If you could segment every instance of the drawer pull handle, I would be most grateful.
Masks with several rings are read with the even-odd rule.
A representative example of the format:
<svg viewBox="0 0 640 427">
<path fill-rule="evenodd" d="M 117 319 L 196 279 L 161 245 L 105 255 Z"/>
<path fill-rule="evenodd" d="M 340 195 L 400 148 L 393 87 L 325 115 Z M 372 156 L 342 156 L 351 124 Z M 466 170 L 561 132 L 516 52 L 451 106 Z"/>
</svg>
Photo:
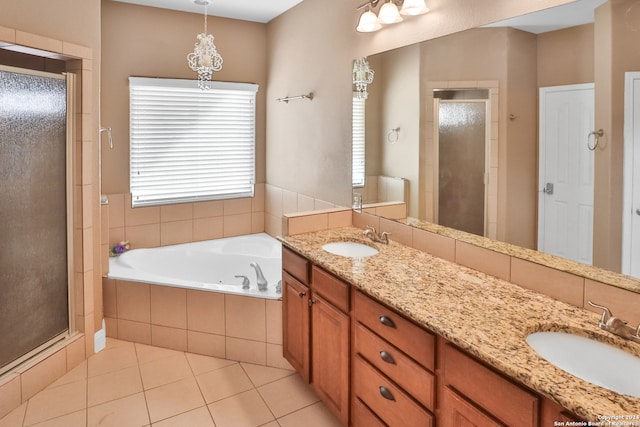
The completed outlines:
<svg viewBox="0 0 640 427">
<path fill-rule="evenodd" d="M 300 298 L 304 297 L 306 294 L 306 292 L 299 292 L 298 295 Z"/>
<path fill-rule="evenodd" d="M 383 386 L 380 386 L 379 389 L 381 396 L 388 400 L 395 401 L 395 399 L 393 395 L 389 389 Z"/>
<path fill-rule="evenodd" d="M 380 351 L 380 355 L 381 359 L 387 363 L 396 365 L 396 363 L 394 359 L 391 354 L 385 351 Z"/>
<path fill-rule="evenodd" d="M 379 317 L 380 322 L 384 325 L 389 327 L 394 328 L 396 327 L 395 323 L 389 318 L 383 315 Z"/>
</svg>

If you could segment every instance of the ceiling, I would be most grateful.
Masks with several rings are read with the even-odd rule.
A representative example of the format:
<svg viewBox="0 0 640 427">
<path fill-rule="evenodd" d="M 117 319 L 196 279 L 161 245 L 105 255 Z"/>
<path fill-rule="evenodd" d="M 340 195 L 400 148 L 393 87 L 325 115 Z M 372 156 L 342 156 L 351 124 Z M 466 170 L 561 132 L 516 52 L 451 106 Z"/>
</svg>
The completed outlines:
<svg viewBox="0 0 640 427">
<path fill-rule="evenodd" d="M 573 26 L 590 23 L 594 21 L 594 9 L 608 0 L 577 0 L 573 2 L 532 13 L 513 18 L 487 25 L 485 27 L 502 27 L 506 26 L 537 34 Z"/>
<path fill-rule="evenodd" d="M 208 15 L 264 23 L 268 22 L 303 1 L 301 0 L 212 0 L 207 8 Z M 204 14 L 204 6 L 195 4 L 192 0 L 112 0 L 128 3 L 196 13 L 200 14 Z"/>
</svg>

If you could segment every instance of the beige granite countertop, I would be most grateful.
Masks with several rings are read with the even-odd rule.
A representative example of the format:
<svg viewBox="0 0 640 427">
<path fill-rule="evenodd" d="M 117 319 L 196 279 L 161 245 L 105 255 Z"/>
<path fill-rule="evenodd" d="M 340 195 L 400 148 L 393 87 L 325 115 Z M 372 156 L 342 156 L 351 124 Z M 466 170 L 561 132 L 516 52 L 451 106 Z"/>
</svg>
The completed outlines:
<svg viewBox="0 0 640 427">
<path fill-rule="evenodd" d="M 640 345 L 614 336 L 597 328 L 599 315 L 493 277 L 391 241 L 388 245 L 373 243 L 363 239 L 362 230 L 350 227 L 310 233 L 279 238 L 283 244 L 366 293 L 409 317 L 427 329 L 445 338 L 510 377 L 553 400 L 588 421 L 600 421 L 599 417 L 617 415 L 640 415 L 640 399 L 619 394 L 589 383 L 563 371 L 538 356 L 536 352 L 526 344 L 525 337 L 534 331 L 561 330 L 593 337 L 616 345 L 640 356 Z M 376 256 L 360 259 L 353 259 L 331 254 L 323 250 L 322 246 L 330 241 L 358 241 L 375 247 L 380 251 Z"/>
</svg>

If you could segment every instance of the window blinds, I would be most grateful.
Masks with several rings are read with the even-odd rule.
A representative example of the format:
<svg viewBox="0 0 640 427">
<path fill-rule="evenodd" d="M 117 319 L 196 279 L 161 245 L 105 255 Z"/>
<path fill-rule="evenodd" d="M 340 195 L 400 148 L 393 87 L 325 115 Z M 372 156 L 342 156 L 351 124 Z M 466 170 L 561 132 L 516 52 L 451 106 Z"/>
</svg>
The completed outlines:
<svg viewBox="0 0 640 427">
<path fill-rule="evenodd" d="M 211 90 L 202 91 L 190 80 L 186 80 L 130 77 L 130 182 L 133 207 L 142 206 L 253 196 L 255 175 L 255 99 L 258 85 L 242 83 L 213 82 Z"/>
<path fill-rule="evenodd" d="M 352 134 L 352 185 L 355 187 L 362 187 L 365 183 L 365 99 L 357 98 L 354 93 L 353 99 Z"/>
</svg>

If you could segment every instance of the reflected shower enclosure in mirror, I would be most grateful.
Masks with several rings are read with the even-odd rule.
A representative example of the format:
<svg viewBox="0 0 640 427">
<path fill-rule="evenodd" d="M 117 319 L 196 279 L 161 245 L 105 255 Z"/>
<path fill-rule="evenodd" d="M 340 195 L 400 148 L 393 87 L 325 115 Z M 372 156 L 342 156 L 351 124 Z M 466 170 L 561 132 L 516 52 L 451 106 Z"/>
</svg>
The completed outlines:
<svg viewBox="0 0 640 427">
<path fill-rule="evenodd" d="M 364 182 L 354 182 L 354 195 L 360 195 L 364 211 L 415 224 L 421 221 L 445 225 L 529 249 L 538 248 L 539 155 L 538 150 L 539 116 L 539 88 L 594 83 L 598 94 L 598 79 L 622 71 L 640 69 L 640 54 L 628 54 L 615 42 L 622 37 L 613 35 L 615 58 L 633 58 L 622 64 L 597 60 L 611 56 L 610 47 L 598 42 L 599 31 L 640 25 L 629 20 L 640 21 L 640 12 L 630 15 L 614 10 L 634 1 L 608 0 L 614 3 L 607 22 L 598 27 L 592 22 L 561 28 L 545 26 L 540 22 L 535 28 L 495 25 L 476 28 L 369 56 L 368 63 L 375 72 L 375 79 L 368 87 L 368 98 L 363 102 L 357 116 L 354 103 L 354 121 L 359 117 L 361 127 L 353 133 L 364 140 L 364 154 L 354 146 L 354 161 L 357 152 L 365 161 L 357 165 L 364 170 Z M 475 130 L 485 136 L 470 148 L 460 148 L 459 152 L 450 156 L 451 172 L 440 171 L 444 160 L 443 137 L 450 135 L 439 126 L 450 121 L 443 116 L 443 100 L 437 95 L 443 91 L 464 92 L 477 91 L 471 102 L 486 103 L 468 116 L 484 112 L 483 127 Z M 446 186 L 445 177 L 457 175 L 476 185 L 474 189 Z M 610 133 L 622 126 L 614 112 L 607 109 L 603 113 L 612 129 L 604 129 Z M 406 204 L 402 210 L 395 209 L 391 215 L 381 214 L 380 205 L 386 206 L 394 202 Z M 605 175 L 619 167 L 614 163 L 604 164 L 596 162 L 595 168 Z M 481 166 L 472 173 L 470 166 L 459 163 L 463 157 L 473 157 Z M 599 194 L 596 188 L 594 204 L 612 204 L 610 195 Z M 475 225 L 464 225 L 453 221 L 456 215 L 473 217 Z M 607 0 L 579 0 L 591 7 L 591 12 Z M 470 200 L 475 212 L 466 209 L 456 197 Z M 387 136 L 394 129 L 400 129 L 392 144 Z M 619 241 L 621 236 L 607 230 L 604 234 Z M 563 7 L 546 10 L 550 18 Z M 488 94 L 485 100 L 477 95 L 481 90 Z M 449 205 L 454 214 L 441 211 Z M 602 86 L 612 86 L 609 79 Z M 619 272 L 619 266 L 608 269 Z"/>
</svg>

